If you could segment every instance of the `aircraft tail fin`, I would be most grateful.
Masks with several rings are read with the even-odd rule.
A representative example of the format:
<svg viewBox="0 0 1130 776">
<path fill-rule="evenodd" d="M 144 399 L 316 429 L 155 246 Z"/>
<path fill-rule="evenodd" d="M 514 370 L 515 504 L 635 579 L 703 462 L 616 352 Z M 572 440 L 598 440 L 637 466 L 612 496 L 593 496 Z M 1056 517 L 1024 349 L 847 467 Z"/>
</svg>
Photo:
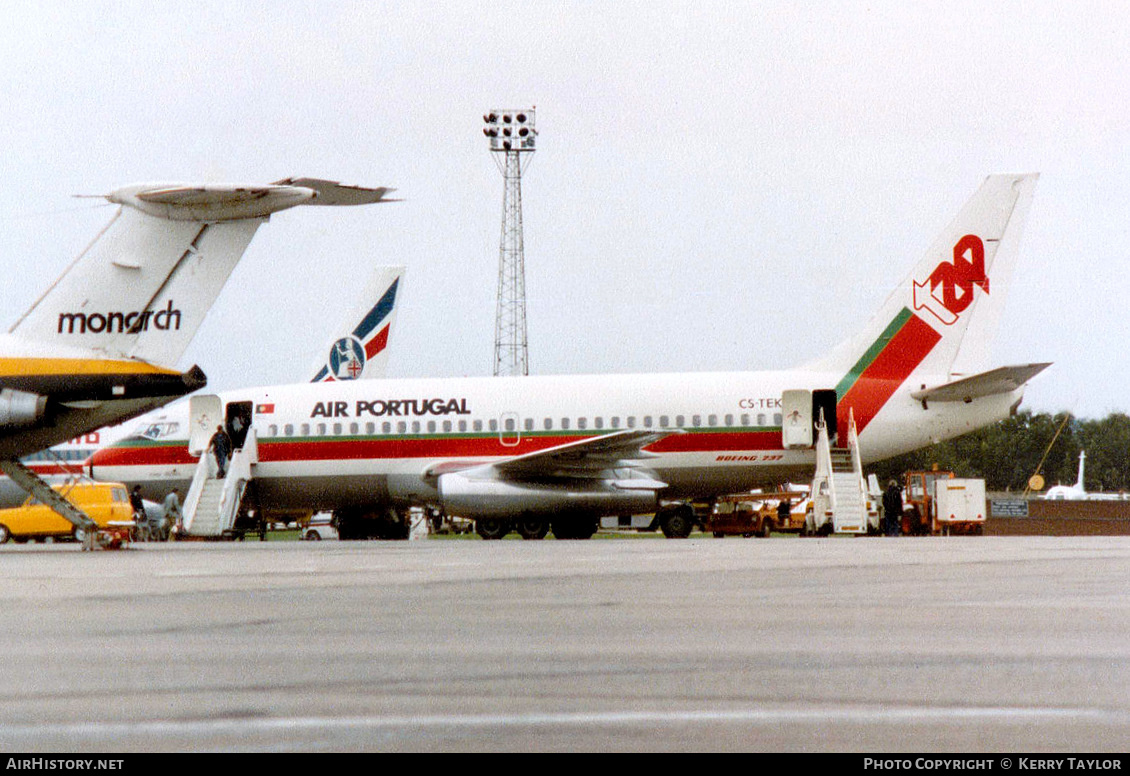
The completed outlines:
<svg viewBox="0 0 1130 776">
<path fill-rule="evenodd" d="M 346 187 L 348 195 L 320 196 L 319 190 L 299 185 L 143 184 L 116 189 L 104 198 L 121 206 L 111 222 L 10 330 L 24 339 L 91 350 L 115 357 L 133 358 L 169 366 L 179 359 L 259 227 L 275 212 L 304 204 L 364 204 L 381 201 L 387 190 Z"/>
<path fill-rule="evenodd" d="M 350 311 L 341 330 L 326 349 L 324 357 L 319 359 L 312 382 L 359 379 L 384 378 L 387 365 L 387 346 L 396 315 L 397 304 L 405 270 L 404 266 L 378 267 L 371 276 L 357 303 Z"/>
<path fill-rule="evenodd" d="M 990 175 L 912 270 L 893 291 L 872 321 L 860 332 L 839 345 L 826 357 L 807 366 L 813 370 L 830 371 L 844 376 L 835 389 L 843 417 L 851 407 L 861 429 L 898 387 L 906 383 L 942 383 L 984 371 L 988 367 L 989 353 L 1017 256 L 1023 224 L 1032 200 L 1037 174 Z"/>
</svg>

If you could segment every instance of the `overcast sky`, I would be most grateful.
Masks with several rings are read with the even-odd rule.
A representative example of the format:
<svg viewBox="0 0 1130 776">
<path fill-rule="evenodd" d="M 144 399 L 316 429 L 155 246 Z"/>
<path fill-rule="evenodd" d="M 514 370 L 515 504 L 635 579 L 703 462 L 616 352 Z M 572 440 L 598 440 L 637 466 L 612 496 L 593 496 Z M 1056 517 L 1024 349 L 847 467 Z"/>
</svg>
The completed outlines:
<svg viewBox="0 0 1130 776">
<path fill-rule="evenodd" d="M 1041 172 L 996 350 L 998 363 L 1055 362 L 1029 388 L 1026 407 L 1093 417 L 1130 410 L 1130 326 L 1123 274 L 1130 266 L 1130 72 L 1126 42 L 1130 11 L 1121 3 L 692 2 L 92 2 L 16 3 L 5 10 L 0 221 L 5 326 L 13 323 L 109 219 L 113 209 L 70 198 L 141 180 L 268 181 L 298 175 L 396 187 L 404 202 L 353 209 L 302 208 L 279 214 L 260 231 L 181 364 L 200 363 L 214 389 L 305 380 L 372 265 L 402 263 L 409 267 L 388 371 L 391 377 L 490 374 L 503 188 L 480 128 L 487 109 L 537 106 L 539 148 L 523 180 L 531 373 L 780 369 L 816 356 L 864 323 L 988 173 Z"/>
</svg>

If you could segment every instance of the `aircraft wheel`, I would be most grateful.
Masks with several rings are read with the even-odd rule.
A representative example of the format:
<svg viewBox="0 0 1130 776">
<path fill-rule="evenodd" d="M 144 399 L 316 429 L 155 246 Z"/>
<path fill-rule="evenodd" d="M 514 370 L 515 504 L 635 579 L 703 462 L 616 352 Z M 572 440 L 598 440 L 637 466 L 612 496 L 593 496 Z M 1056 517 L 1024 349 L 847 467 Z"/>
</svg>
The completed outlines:
<svg viewBox="0 0 1130 776">
<path fill-rule="evenodd" d="M 509 524 L 504 520 L 496 518 L 485 518 L 476 521 L 476 532 L 485 540 L 500 540 L 509 532 L 510 528 Z"/>
<path fill-rule="evenodd" d="M 549 532 L 550 526 L 548 520 L 530 517 L 523 517 L 518 520 L 515 527 L 517 531 L 524 540 L 543 540 Z"/>
<path fill-rule="evenodd" d="M 553 521 L 553 533 L 555 538 L 559 540 L 583 540 L 590 539 L 596 532 L 598 525 L 598 519 L 585 516 L 574 516 Z"/>
<path fill-rule="evenodd" d="M 552 523 L 552 531 L 555 539 L 560 540 L 566 540 L 575 538 L 575 526 L 571 520 L 554 520 Z"/>
<path fill-rule="evenodd" d="M 771 520 L 765 520 L 762 524 L 759 536 L 763 538 L 770 538 L 772 530 L 773 525 Z"/>
<path fill-rule="evenodd" d="M 80 543 L 84 542 L 86 538 L 86 529 L 76 526 L 73 530 L 72 534 L 75 540 Z"/>
<path fill-rule="evenodd" d="M 11 533 L 9 528 L 1 523 L 0 526 L 0 545 L 8 542 L 11 537 Z"/>
<path fill-rule="evenodd" d="M 302 537 L 306 540 L 311 541 L 316 541 L 321 540 L 320 534 L 315 530 L 310 530 Z"/>
<path fill-rule="evenodd" d="M 693 522 L 687 514 L 689 510 L 682 507 L 666 511 L 660 520 L 660 527 L 666 538 L 688 538 L 693 528 Z"/>
<path fill-rule="evenodd" d="M 595 518 L 587 517 L 581 519 L 574 532 L 574 538 L 582 540 L 591 539 L 598 529 L 598 520 Z"/>
</svg>

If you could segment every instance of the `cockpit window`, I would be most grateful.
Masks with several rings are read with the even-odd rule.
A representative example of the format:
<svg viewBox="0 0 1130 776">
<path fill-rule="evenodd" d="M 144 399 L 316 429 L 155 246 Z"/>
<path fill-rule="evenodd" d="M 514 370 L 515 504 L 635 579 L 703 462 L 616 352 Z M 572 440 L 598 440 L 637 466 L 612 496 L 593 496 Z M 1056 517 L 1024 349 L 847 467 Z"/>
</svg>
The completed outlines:
<svg viewBox="0 0 1130 776">
<path fill-rule="evenodd" d="M 156 440 L 170 437 L 176 434 L 179 429 L 179 423 L 175 422 L 163 422 L 145 423 L 137 429 L 133 436 L 145 439 Z"/>
</svg>

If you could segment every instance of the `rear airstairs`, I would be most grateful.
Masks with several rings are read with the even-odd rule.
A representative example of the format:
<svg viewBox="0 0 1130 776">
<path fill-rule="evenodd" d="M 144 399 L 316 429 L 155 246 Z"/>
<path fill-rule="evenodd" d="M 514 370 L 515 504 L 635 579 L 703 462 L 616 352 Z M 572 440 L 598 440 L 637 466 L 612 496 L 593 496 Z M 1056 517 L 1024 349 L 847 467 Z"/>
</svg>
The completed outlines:
<svg viewBox="0 0 1130 776">
<path fill-rule="evenodd" d="M 863 534 L 868 532 L 869 517 L 868 500 L 868 485 L 863 473 L 857 433 L 853 415 L 849 417 L 846 447 L 832 447 L 822 415 L 817 423 L 816 468 L 812 484 L 812 511 L 806 518 L 806 534 L 830 533 Z"/>
<path fill-rule="evenodd" d="M 239 513 L 248 485 L 253 477 L 252 468 L 258 461 L 257 438 L 253 429 L 248 432 L 243 448 L 235 450 L 229 464 L 224 479 L 217 478 L 215 457 L 206 452 L 201 456 L 183 506 L 183 516 L 184 534 L 190 537 L 215 538 L 232 535 L 236 519 Z"/>
</svg>

